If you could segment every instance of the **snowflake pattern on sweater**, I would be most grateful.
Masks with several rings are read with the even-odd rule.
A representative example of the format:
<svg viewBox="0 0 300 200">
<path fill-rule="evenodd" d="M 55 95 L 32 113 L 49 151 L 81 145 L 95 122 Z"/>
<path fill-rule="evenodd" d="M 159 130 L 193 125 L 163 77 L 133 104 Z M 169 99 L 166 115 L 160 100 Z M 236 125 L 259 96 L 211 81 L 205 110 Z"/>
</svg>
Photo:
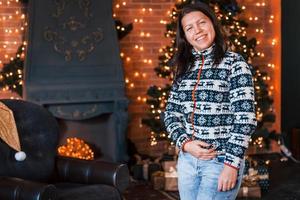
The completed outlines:
<svg viewBox="0 0 300 200">
<path fill-rule="evenodd" d="M 196 84 L 198 71 L 202 63 L 201 57 L 204 56 L 204 63 L 199 84 L 195 92 L 196 104 L 196 108 L 194 115 L 195 138 L 213 145 L 217 148 L 217 151 L 226 153 L 224 163 L 232 166 L 238 168 L 248 146 L 251 135 L 255 130 L 257 125 L 255 112 L 254 97 L 254 90 L 252 76 L 250 68 L 241 55 L 233 52 L 226 52 L 222 62 L 217 66 L 212 66 L 212 53 L 214 46 L 200 52 L 192 51 L 196 59 L 191 70 L 174 81 L 170 92 L 165 112 L 164 122 L 169 136 L 176 145 L 180 149 L 185 142 L 191 140 L 193 131 L 191 119 L 194 104 L 192 98 L 192 92 Z"/>
</svg>

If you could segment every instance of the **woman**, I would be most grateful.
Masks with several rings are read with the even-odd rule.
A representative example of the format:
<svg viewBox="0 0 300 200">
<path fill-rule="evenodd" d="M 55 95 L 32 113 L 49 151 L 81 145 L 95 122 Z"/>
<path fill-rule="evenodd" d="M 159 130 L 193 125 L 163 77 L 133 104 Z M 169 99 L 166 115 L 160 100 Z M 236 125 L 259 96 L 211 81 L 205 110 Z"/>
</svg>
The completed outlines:
<svg viewBox="0 0 300 200">
<path fill-rule="evenodd" d="M 221 200 L 236 198 L 241 182 L 244 166 L 244 153 L 248 146 L 248 142 L 256 127 L 253 83 L 250 68 L 245 61 L 239 54 L 228 51 L 216 17 L 207 5 L 202 2 L 188 5 L 182 9 L 178 17 L 178 23 L 176 43 L 177 47 L 177 53 L 174 60 L 177 67 L 176 77 L 172 87 L 166 108 L 164 121 L 170 137 L 174 142 L 179 150 L 178 163 L 178 183 L 181 200 L 208 200 L 212 199 Z"/>
</svg>

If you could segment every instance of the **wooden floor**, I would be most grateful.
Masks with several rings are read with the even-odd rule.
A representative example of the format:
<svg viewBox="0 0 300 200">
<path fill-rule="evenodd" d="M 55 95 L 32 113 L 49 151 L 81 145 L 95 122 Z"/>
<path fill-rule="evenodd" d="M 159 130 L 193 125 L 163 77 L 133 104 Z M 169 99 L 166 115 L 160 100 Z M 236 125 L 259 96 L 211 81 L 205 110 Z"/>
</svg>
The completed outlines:
<svg viewBox="0 0 300 200">
<path fill-rule="evenodd" d="M 131 182 L 129 187 L 127 191 L 124 194 L 124 199 L 127 200 L 176 200 L 180 198 L 173 197 L 162 191 L 156 190 L 153 189 L 151 184 L 149 182 L 141 181 L 137 181 L 135 182 Z"/>
</svg>

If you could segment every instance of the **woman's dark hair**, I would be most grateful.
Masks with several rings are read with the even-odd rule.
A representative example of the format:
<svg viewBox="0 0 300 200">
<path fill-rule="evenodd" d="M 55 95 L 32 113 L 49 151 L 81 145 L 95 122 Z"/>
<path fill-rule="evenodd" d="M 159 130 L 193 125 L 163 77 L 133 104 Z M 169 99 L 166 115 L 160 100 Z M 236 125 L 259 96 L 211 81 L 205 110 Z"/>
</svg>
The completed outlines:
<svg viewBox="0 0 300 200">
<path fill-rule="evenodd" d="M 200 11 L 210 19 L 213 25 L 215 32 L 215 37 L 214 41 L 215 47 L 213 50 L 213 65 L 219 64 L 222 60 L 225 54 L 227 47 L 224 37 L 221 31 L 221 27 L 217 18 L 214 13 L 207 4 L 199 2 L 193 4 L 189 4 L 183 7 L 178 16 L 177 28 L 176 39 L 176 45 L 177 51 L 175 55 L 173 60 L 173 64 L 176 65 L 176 71 L 175 78 L 183 74 L 189 70 L 194 62 L 192 52 L 193 47 L 189 44 L 185 37 L 185 34 L 181 22 L 183 17 L 189 13 L 196 11 Z"/>
</svg>

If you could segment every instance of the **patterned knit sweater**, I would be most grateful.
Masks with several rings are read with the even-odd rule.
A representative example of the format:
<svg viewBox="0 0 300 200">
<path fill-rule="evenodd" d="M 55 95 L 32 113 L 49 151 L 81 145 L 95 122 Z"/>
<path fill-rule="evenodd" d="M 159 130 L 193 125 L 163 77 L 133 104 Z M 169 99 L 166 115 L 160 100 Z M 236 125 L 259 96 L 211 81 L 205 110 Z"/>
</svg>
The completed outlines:
<svg viewBox="0 0 300 200">
<path fill-rule="evenodd" d="M 192 92 L 197 81 L 197 77 L 199 69 L 202 63 L 202 56 L 204 56 L 204 63 L 199 84 L 195 91 L 196 107 L 194 114 L 194 132 L 195 139 L 203 141 L 212 144 L 216 147 L 218 152 L 223 152 L 225 155 L 224 163 L 236 168 L 238 168 L 248 146 L 251 135 L 256 129 L 256 120 L 254 100 L 254 91 L 251 70 L 241 55 L 231 52 L 226 52 L 222 62 L 217 66 L 212 66 L 212 51 L 214 46 L 200 52 L 193 51 L 196 60 L 190 71 L 178 78 L 173 82 L 165 112 L 164 122 L 169 136 L 180 150 L 186 141 L 191 140 L 193 129 L 191 119 L 191 114 L 193 113 L 194 103 L 192 99 Z"/>
</svg>

